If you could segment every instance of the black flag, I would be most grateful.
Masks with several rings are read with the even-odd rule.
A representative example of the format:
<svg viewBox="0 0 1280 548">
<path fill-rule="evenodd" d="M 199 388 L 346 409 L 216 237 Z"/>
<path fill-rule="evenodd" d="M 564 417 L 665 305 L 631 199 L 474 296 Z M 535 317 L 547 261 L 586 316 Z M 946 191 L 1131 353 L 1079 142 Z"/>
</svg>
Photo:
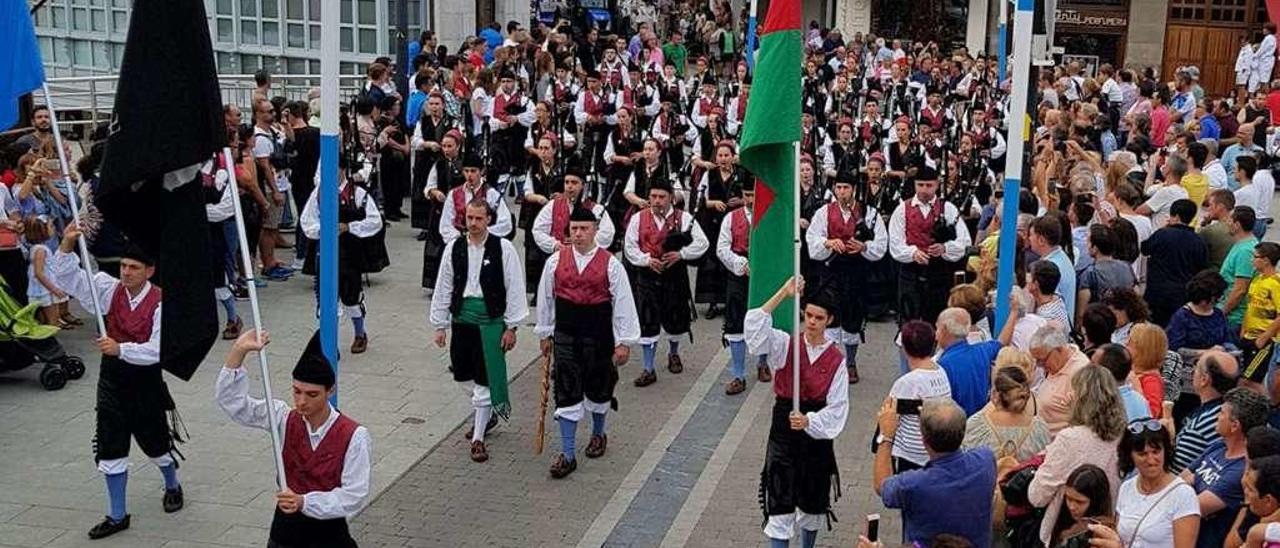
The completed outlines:
<svg viewBox="0 0 1280 548">
<path fill-rule="evenodd" d="M 203 198 L 196 168 L 224 146 L 226 139 L 218 81 L 203 2 L 199 0 L 134 0 L 124 55 L 117 86 L 113 116 L 95 202 L 106 220 L 121 228 L 130 240 L 156 259 L 157 283 L 165 291 L 162 309 L 161 366 L 177 376 L 188 381 L 217 338 L 218 321 L 213 294 L 209 232 Z"/>
</svg>

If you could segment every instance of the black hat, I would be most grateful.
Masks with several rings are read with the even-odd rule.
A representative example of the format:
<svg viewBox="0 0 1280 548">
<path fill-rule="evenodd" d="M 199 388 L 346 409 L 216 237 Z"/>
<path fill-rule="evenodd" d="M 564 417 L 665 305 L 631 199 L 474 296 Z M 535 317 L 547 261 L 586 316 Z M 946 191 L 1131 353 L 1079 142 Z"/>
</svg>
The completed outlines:
<svg viewBox="0 0 1280 548">
<path fill-rule="evenodd" d="M 742 192 L 755 192 L 755 189 L 758 178 L 754 176 L 748 176 L 743 178 Z"/>
<path fill-rule="evenodd" d="M 320 334 L 317 330 L 300 356 L 292 372 L 293 379 L 302 382 L 324 386 L 330 389 L 336 382 L 336 378 L 330 362 L 321 349 Z"/>
<path fill-rule="evenodd" d="M 751 85 L 753 80 L 753 79 L 751 74 L 747 74 L 743 79 L 741 82 L 742 85 Z"/>
<path fill-rule="evenodd" d="M 469 153 L 464 155 L 462 162 L 462 168 L 468 168 L 483 169 L 483 162 L 479 156 L 473 153 Z"/>
<path fill-rule="evenodd" d="M 499 80 L 512 80 L 516 78 L 512 70 L 508 68 L 505 68 L 500 71 L 499 76 Z"/>
<path fill-rule="evenodd" d="M 585 71 L 586 73 L 586 78 L 589 80 L 593 79 L 598 80 L 601 78 L 601 74 L 597 69 L 593 68 L 589 68 Z"/>
<path fill-rule="evenodd" d="M 833 318 L 837 315 L 839 307 L 839 300 L 831 289 L 827 284 L 820 284 L 815 288 L 807 291 L 802 301 L 805 306 L 812 304 L 822 308 Z"/>
<path fill-rule="evenodd" d="M 650 193 L 654 190 L 659 190 L 667 192 L 669 194 L 673 193 L 673 188 L 671 184 L 667 179 L 659 177 L 651 181 L 649 187 Z"/>
<path fill-rule="evenodd" d="M 155 264 L 151 256 L 140 247 L 133 243 L 128 243 L 119 256 L 123 259 L 130 259 L 142 263 L 147 266 L 154 266 Z"/>
<path fill-rule="evenodd" d="M 915 181 L 939 181 L 939 174 L 935 167 L 925 164 L 923 164 L 917 167 L 914 178 Z"/>
<path fill-rule="evenodd" d="M 844 184 L 852 186 L 855 185 L 855 180 L 853 175 L 850 171 L 837 171 L 832 184 Z"/>
<path fill-rule="evenodd" d="M 570 222 L 595 222 L 599 219 L 588 209 L 585 207 L 579 206 L 574 208 L 570 215 Z"/>
<path fill-rule="evenodd" d="M 585 183 L 586 180 L 585 173 L 581 167 L 571 162 L 569 166 L 566 167 L 563 176 L 566 177 L 573 177 L 579 180 L 580 182 Z"/>
</svg>

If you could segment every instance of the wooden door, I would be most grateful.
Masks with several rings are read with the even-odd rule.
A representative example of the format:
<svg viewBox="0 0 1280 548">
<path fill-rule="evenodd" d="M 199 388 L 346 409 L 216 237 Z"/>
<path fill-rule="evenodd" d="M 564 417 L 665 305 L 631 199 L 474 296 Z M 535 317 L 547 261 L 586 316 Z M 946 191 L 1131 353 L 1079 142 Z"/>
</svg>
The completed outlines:
<svg viewBox="0 0 1280 548">
<path fill-rule="evenodd" d="M 1201 69 L 1201 85 L 1209 94 L 1220 95 L 1230 93 L 1234 85 L 1234 68 L 1236 55 L 1239 49 L 1239 38 L 1247 32 L 1236 28 L 1222 28 L 1171 24 L 1167 27 L 1161 79 L 1167 81 L 1172 79 L 1175 70 L 1180 66 L 1195 65 Z"/>
</svg>

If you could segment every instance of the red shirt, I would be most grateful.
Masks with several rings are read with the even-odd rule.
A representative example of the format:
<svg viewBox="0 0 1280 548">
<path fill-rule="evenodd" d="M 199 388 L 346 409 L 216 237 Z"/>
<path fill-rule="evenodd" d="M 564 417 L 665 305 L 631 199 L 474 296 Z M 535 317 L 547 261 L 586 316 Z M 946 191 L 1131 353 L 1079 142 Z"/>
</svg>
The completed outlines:
<svg viewBox="0 0 1280 548">
<path fill-rule="evenodd" d="M 1280 125 L 1280 89 L 1269 93 L 1266 100 L 1267 107 L 1271 114 L 1271 125 L 1273 126 Z"/>
</svg>

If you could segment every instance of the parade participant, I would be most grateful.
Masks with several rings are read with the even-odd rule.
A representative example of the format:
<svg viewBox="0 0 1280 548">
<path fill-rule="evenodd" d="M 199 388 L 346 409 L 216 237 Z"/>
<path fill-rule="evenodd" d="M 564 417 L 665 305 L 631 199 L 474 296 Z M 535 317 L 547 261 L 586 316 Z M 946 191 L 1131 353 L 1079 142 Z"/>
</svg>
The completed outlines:
<svg viewBox="0 0 1280 548">
<path fill-rule="evenodd" d="M 470 448 L 471 460 L 484 463 L 489 458 L 483 436 L 495 425 L 497 416 L 509 420 L 511 408 L 505 354 L 515 347 L 517 327 L 529 313 L 522 283 L 524 277 L 515 248 L 510 241 L 490 234 L 489 225 L 495 212 L 483 198 L 472 199 L 465 209 L 466 236 L 447 243 L 430 308 L 430 321 L 435 330 L 434 342 L 439 347 L 445 347 L 448 330 L 453 329 L 453 338 L 449 346 L 451 370 L 455 382 L 472 383 L 472 402 L 474 417 Z"/>
<path fill-rule="evenodd" d="M 989 121 L 985 106 L 980 103 L 975 103 L 972 108 L 972 132 L 977 138 L 976 147 L 980 150 L 980 154 L 989 159 L 989 168 L 996 173 L 1003 173 L 1006 161 L 1005 156 L 1007 148 L 1005 139 L 1001 132 L 992 121 Z"/>
<path fill-rule="evenodd" d="M 743 78 L 740 85 L 740 91 L 729 101 L 727 115 L 727 122 L 726 127 L 730 135 L 738 136 L 741 126 L 744 121 L 752 83 L 752 78 L 748 75 Z"/>
<path fill-rule="evenodd" d="M 615 92 L 621 91 L 624 87 L 630 87 L 631 80 L 627 65 L 619 56 L 615 43 L 606 41 L 603 47 L 603 58 L 597 68 L 606 86 L 611 90 Z"/>
<path fill-rule="evenodd" d="M 936 87 L 929 87 L 927 93 L 927 103 L 919 112 L 919 122 L 930 127 L 937 132 L 941 132 L 954 122 L 951 113 L 942 106 L 941 90 Z"/>
<path fill-rule="evenodd" d="M 670 182 L 660 179 L 649 182 L 649 207 L 630 218 L 624 239 L 624 252 L 635 273 L 634 285 L 637 296 L 644 370 L 634 383 L 638 388 L 656 383 L 655 358 L 660 337 L 664 331 L 669 338 L 670 350 L 667 365 L 669 372 L 677 374 L 684 370 L 678 351 L 679 337 L 689 332 L 692 310 L 687 264 L 703 256 L 709 245 L 705 235 L 689 213 L 673 207 Z"/>
<path fill-rule="evenodd" d="M 841 354 L 838 346 L 825 335 L 835 320 L 837 307 L 832 296 L 824 291 L 813 291 L 804 301 L 802 335 L 805 345 L 800 354 L 800 384 L 794 387 L 793 338 L 791 334 L 773 327 L 772 313 L 784 300 L 793 299 L 802 283 L 792 277 L 760 308 L 748 310 L 744 322 L 748 353 L 753 355 L 767 354 L 767 362 L 774 371 L 773 388 L 775 400 L 760 489 L 766 523 L 764 532 L 773 547 L 786 547 L 798 529 L 802 547 L 814 547 L 821 517 L 830 515 L 832 508 L 830 496 L 833 487 L 839 497 L 838 473 L 832 442 L 843 430 L 849 410 L 847 372 L 841 365 Z M 793 393 L 800 391 L 800 412 L 793 411 Z"/>
<path fill-rule="evenodd" d="M 178 434 L 175 405 L 163 377 L 160 360 L 162 290 L 149 281 L 156 271 L 153 261 L 135 246 L 127 247 L 121 255 L 119 280 L 103 272 L 96 272 L 91 283 L 74 251 L 81 233 L 75 222 L 64 228 L 62 240 L 47 269 L 55 284 L 92 313 L 96 303 L 105 308 L 106 333 L 95 341 L 103 356 L 97 389 L 94 445 L 97 468 L 105 477 L 109 511 L 104 520 L 87 532 L 90 539 L 104 538 L 129 528 L 131 519 L 126 507 L 126 490 L 129 464 L 130 440 L 134 440 L 160 470 L 164 478 L 163 510 L 167 513 L 176 512 L 184 507 L 184 494 L 176 474 L 177 464 L 173 457 L 174 441 L 183 442 Z M 172 426 L 168 414 L 175 416 Z"/>
<path fill-rule="evenodd" d="M 492 167 L 498 174 L 497 185 L 504 190 L 514 181 L 517 195 L 522 195 L 524 182 L 521 177 L 525 171 L 527 156 L 523 150 L 523 146 L 528 129 L 526 125 L 531 122 L 526 115 L 529 101 L 517 90 L 514 73 L 509 69 L 503 69 L 499 74 L 499 86 L 493 98 L 492 113 L 490 120 L 492 137 L 489 151 L 492 158 Z"/>
<path fill-rule="evenodd" d="M 232 291 L 235 269 L 227 266 L 228 254 L 226 232 L 226 223 L 234 223 L 235 209 L 234 194 L 237 190 L 234 171 L 239 170 L 238 166 L 226 167 L 223 155 L 219 154 L 200 167 L 205 199 L 205 209 L 210 231 L 210 256 L 215 298 L 223 307 L 228 318 L 221 335 L 224 340 L 233 340 L 239 337 L 244 324 L 237 313 L 235 296 Z M 235 151 L 239 149 L 238 134 L 235 130 L 228 130 L 228 147 Z"/>
<path fill-rule="evenodd" d="M 846 118 L 836 123 L 836 141 L 831 143 L 823 153 L 823 170 L 826 177 L 831 178 L 836 177 L 838 171 L 851 173 L 860 167 L 859 156 L 862 152 L 853 141 L 854 133 L 852 121 Z"/>
<path fill-rule="evenodd" d="M 718 85 L 714 77 L 709 75 L 700 81 L 701 87 L 701 92 L 693 104 L 690 113 L 690 119 L 695 126 L 701 129 L 707 127 L 707 117 L 716 110 L 723 110 L 723 102 L 718 93 Z"/>
<path fill-rule="evenodd" d="M 649 136 L 657 140 L 665 154 L 664 161 L 666 165 L 673 165 L 679 167 L 684 164 L 684 149 L 686 143 L 690 143 L 696 138 L 697 134 L 694 127 L 684 115 L 680 113 L 677 100 L 671 96 L 663 95 L 661 109 L 648 128 Z"/>
<path fill-rule="evenodd" d="M 481 196 L 495 212 L 496 219 L 489 228 L 491 234 L 501 237 L 508 237 L 513 232 L 512 216 L 499 192 L 485 184 L 482 177 L 483 163 L 479 157 L 469 153 L 463 158 L 461 171 L 464 179 L 463 184 L 452 189 L 447 195 L 439 226 L 439 232 L 443 241 L 447 243 L 459 237 L 465 228 L 465 206 L 472 200 Z"/>
<path fill-rule="evenodd" d="M 567 155 L 574 151 L 577 143 L 574 133 L 570 128 L 562 126 L 554 117 L 554 108 L 551 103 L 544 101 L 534 104 L 534 120 L 528 130 L 523 146 L 531 158 L 538 158 L 537 148 L 540 140 L 545 136 L 550 136 L 559 140 L 554 142 L 557 146 L 562 147 L 562 154 Z M 556 131 L 556 127 L 561 127 L 560 132 Z"/>
<path fill-rule="evenodd" d="M 380 244 L 375 238 L 383 229 L 383 220 L 376 203 L 362 187 L 349 181 L 347 173 L 347 155 L 339 155 L 338 221 L 338 265 L 337 280 L 339 300 L 352 321 L 354 332 L 351 353 L 357 354 L 365 352 L 369 343 L 365 327 L 366 308 L 364 302 L 362 275 L 375 270 L 370 262 L 379 251 L 385 258 L 385 249 L 379 250 L 371 247 Z M 311 240 L 305 273 L 318 274 L 318 253 L 320 233 L 319 207 L 318 198 L 320 191 L 318 186 L 310 196 L 299 218 L 304 235 Z"/>
<path fill-rule="evenodd" d="M 715 149 L 715 167 L 704 172 L 699 185 L 695 210 L 695 217 L 704 234 L 720 234 L 722 222 L 728 212 L 742 205 L 741 190 L 747 175 L 736 163 L 736 149 L 732 141 L 719 142 Z M 725 271 L 715 257 L 705 257 L 698 266 L 694 295 L 694 304 L 708 304 L 706 319 L 713 319 L 720 314 L 719 306 L 725 303 Z"/>
<path fill-rule="evenodd" d="M 455 129 L 444 134 L 439 141 L 440 157 L 431 161 L 421 194 L 428 200 L 426 219 L 429 227 L 422 231 L 427 235 L 424 239 L 424 255 L 422 277 L 422 288 L 429 290 L 434 288 L 443 249 L 445 242 L 442 238 L 439 228 L 444 212 L 446 198 L 455 188 L 463 185 L 464 179 L 462 165 L 462 147 L 464 138 L 461 132 Z"/>
<path fill-rule="evenodd" d="M 876 209 L 857 200 L 854 194 L 854 182 L 852 174 L 842 173 L 835 178 L 833 186 L 835 200 L 819 208 L 814 214 L 805 237 L 810 257 L 823 265 L 821 272 L 823 286 L 832 288 L 838 300 L 840 319 L 838 326 L 828 337 L 842 345 L 850 384 L 859 382 L 856 357 L 859 345 L 864 342 L 864 326 L 867 315 L 866 286 L 871 273 L 872 264 L 883 258 L 888 246 L 888 237 L 883 218 Z"/>
<path fill-rule="evenodd" d="M 629 224 L 630 219 L 636 212 L 648 208 L 650 204 L 647 198 L 652 184 L 659 179 L 674 188 L 673 178 L 667 163 L 663 162 L 664 147 L 656 138 L 650 137 L 644 141 L 641 151 L 641 157 L 643 164 L 637 169 L 633 169 L 622 194 L 630 206 L 620 211 L 614 210 L 614 216 L 619 216 L 624 225 Z M 682 198 L 678 192 L 674 200 L 678 202 L 683 202 Z"/>
<path fill-rule="evenodd" d="M 743 335 L 743 326 L 748 295 L 750 270 L 748 258 L 750 234 L 753 224 L 754 189 L 755 178 L 749 177 L 744 180 L 742 191 L 743 206 L 732 211 L 728 216 L 729 222 L 720 224 L 715 255 L 727 271 L 724 325 L 724 338 L 731 352 L 730 362 L 731 378 L 724 391 L 728 395 L 738 394 L 746 390 L 746 342 Z M 769 382 L 773 375 L 763 359 L 757 367 L 757 381 Z"/>
<path fill-rule="evenodd" d="M 557 165 L 557 156 L 556 149 L 558 141 L 553 133 L 547 133 L 538 137 L 534 153 L 537 161 L 530 167 L 527 177 L 528 185 L 525 189 L 521 206 L 518 227 L 525 231 L 524 247 L 525 253 L 526 293 L 534 294 L 545 258 L 545 254 L 539 251 L 533 232 L 535 218 L 548 203 L 563 192 L 563 182 L 560 176 L 561 168 Z"/>
<path fill-rule="evenodd" d="M 677 67 L 669 60 L 664 64 L 662 73 L 657 84 L 661 101 L 665 103 L 669 102 L 679 110 L 687 101 L 686 85 L 684 80 L 679 79 L 677 75 Z"/>
<path fill-rule="evenodd" d="M 595 215 L 597 220 L 596 230 L 597 244 L 606 250 L 614 241 L 615 227 L 610 216 L 604 207 L 584 196 L 585 176 L 579 168 L 572 166 L 566 170 L 563 179 L 563 192 L 542 207 L 533 221 L 529 239 L 533 241 L 537 250 L 526 248 L 526 253 L 536 253 L 540 259 L 537 263 L 539 276 L 547 258 L 568 244 L 571 236 L 569 230 L 571 213 L 580 206 Z M 526 255 L 526 265 L 533 265 L 533 261 Z"/>
<path fill-rule="evenodd" d="M 272 428 L 281 442 L 285 488 L 276 494 L 276 506 L 267 544 L 269 548 L 353 548 L 357 545 L 350 535 L 348 521 L 368 503 L 371 462 L 369 430 L 333 407 L 328 401 L 335 391 L 336 379 L 332 365 L 321 350 L 319 333 L 315 332 L 292 372 L 293 409 L 285 401 L 273 398 L 270 402 L 249 396 L 248 377 L 242 366 L 249 352 L 260 352 L 271 341 L 269 333 L 249 331 L 241 335 L 229 351 L 215 386 L 215 403 L 237 424 L 264 430 Z"/>
<path fill-rule="evenodd" d="M 801 189 L 799 219 L 802 239 L 806 237 L 810 221 L 817 210 L 830 201 L 830 194 L 827 187 L 818 183 L 815 179 L 815 170 L 812 157 L 803 154 L 800 160 L 800 183 Z M 817 280 L 807 246 L 801 246 L 801 274 Z"/>
<path fill-rule="evenodd" d="M 825 130 L 816 121 L 813 114 L 806 111 L 802 115 L 802 124 L 801 153 L 817 159 L 825 150 L 829 149 L 830 141 Z"/>
<path fill-rule="evenodd" d="M 899 204 L 892 214 L 889 225 L 889 251 L 893 258 L 900 263 L 898 294 L 898 310 L 900 323 L 919 318 L 932 323 L 946 304 L 953 273 L 963 270 L 962 260 L 971 241 L 968 231 L 955 206 L 937 197 L 938 175 L 934 168 L 927 164 L 918 167 L 914 182 L 915 196 Z"/>
<path fill-rule="evenodd" d="M 576 428 L 586 411 L 592 414 L 592 437 L 584 454 L 591 459 L 603 456 L 607 448 L 606 415 L 610 408 L 618 409 L 614 393 L 618 378 L 617 367 L 628 362 L 630 346 L 640 337 L 640 329 L 628 279 L 620 261 L 598 245 L 596 216 L 581 206 L 573 211 L 569 220 L 569 244 L 549 257 L 543 271 L 537 298 L 537 323 L 535 329 L 543 356 L 554 356 L 555 417 L 560 427 L 562 450 L 550 467 L 551 478 L 561 479 L 576 470 Z"/>
<path fill-rule="evenodd" d="M 910 121 L 905 117 L 900 117 L 893 124 L 894 140 L 886 145 L 887 176 L 900 181 L 906 181 L 910 176 L 917 159 L 921 157 L 911 138 L 912 133 Z"/>
<path fill-rule="evenodd" d="M 603 170 L 605 165 L 603 154 L 612 125 L 616 124 L 615 107 L 606 97 L 602 89 L 600 72 L 590 68 L 586 73 L 587 88 L 579 94 L 574 110 L 574 117 L 577 124 L 582 129 L 584 146 L 581 153 L 588 173 L 596 174 Z M 600 188 L 590 188 L 588 194 L 599 200 Z"/>
<path fill-rule="evenodd" d="M 604 204 L 616 215 L 620 215 L 627 209 L 628 201 L 625 196 L 625 186 L 634 170 L 634 166 L 641 157 L 641 151 L 645 137 L 635 124 L 634 112 L 629 108 L 623 107 L 618 109 L 616 115 L 617 123 L 607 137 L 603 156 L 607 166 L 607 183 L 604 187 L 603 195 L 598 196 L 598 201 Z"/>
</svg>

